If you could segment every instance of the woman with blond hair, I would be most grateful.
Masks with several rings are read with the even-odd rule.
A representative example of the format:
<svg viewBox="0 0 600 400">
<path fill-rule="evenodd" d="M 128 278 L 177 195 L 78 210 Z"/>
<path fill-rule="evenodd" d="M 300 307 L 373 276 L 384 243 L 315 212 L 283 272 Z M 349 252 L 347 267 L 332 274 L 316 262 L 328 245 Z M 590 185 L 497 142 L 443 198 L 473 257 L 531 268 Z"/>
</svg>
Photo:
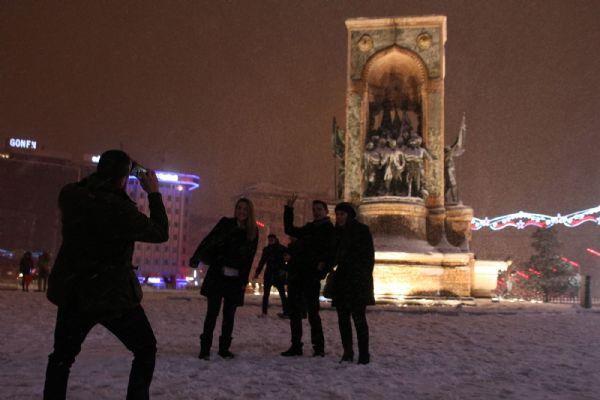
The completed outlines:
<svg viewBox="0 0 600 400">
<path fill-rule="evenodd" d="M 221 333 L 218 353 L 221 357 L 229 359 L 235 357 L 229 350 L 231 343 L 236 308 L 244 304 L 244 294 L 253 260 L 256 252 L 258 241 L 258 231 L 252 202 L 248 199 L 242 198 L 236 202 L 233 218 L 223 217 L 206 237 L 201 242 L 190 260 L 190 267 L 196 268 L 200 261 L 209 267 L 201 287 L 201 294 L 207 298 L 207 310 L 205 318 L 203 332 L 200 338 L 200 348 L 199 359 L 209 360 L 215 324 L 223 302 L 223 313 Z"/>
</svg>

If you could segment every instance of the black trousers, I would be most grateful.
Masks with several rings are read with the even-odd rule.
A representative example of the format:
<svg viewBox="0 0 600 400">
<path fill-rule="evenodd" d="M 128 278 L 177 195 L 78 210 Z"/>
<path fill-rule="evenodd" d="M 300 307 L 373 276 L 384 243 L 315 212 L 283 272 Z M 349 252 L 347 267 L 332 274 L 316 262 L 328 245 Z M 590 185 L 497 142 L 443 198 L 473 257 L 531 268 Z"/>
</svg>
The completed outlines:
<svg viewBox="0 0 600 400">
<path fill-rule="evenodd" d="M 267 314 L 269 303 L 269 298 L 272 286 L 275 286 L 279 293 L 282 305 L 283 313 L 287 315 L 289 314 L 288 305 L 288 301 L 285 290 L 285 285 L 281 282 L 276 282 L 271 279 L 265 279 L 263 287 L 264 290 L 262 302 L 262 313 Z"/>
<path fill-rule="evenodd" d="M 81 345 L 92 328 L 99 323 L 105 327 L 119 339 L 134 356 L 130 373 L 127 394 L 127 400 L 149 399 L 149 388 L 151 383 L 155 365 L 156 341 L 153 331 L 142 307 L 137 307 L 117 317 L 102 320 L 90 315 L 81 314 L 60 306 L 58 310 L 54 338 L 54 351 L 50 354 L 47 367 L 44 391 L 44 400 L 65 399 L 70 368 L 81 349 Z M 89 378 L 93 381 L 94 377 Z"/>
<path fill-rule="evenodd" d="M 366 318 L 366 305 L 345 305 L 340 307 L 336 307 L 338 316 L 338 323 L 343 347 L 345 355 L 353 355 L 353 339 L 351 319 L 354 321 L 358 345 L 359 355 L 365 356 L 369 354 L 369 330 Z"/>
<path fill-rule="evenodd" d="M 289 297 L 290 319 L 291 336 L 292 346 L 302 347 L 302 318 L 305 311 L 308 315 L 308 318 L 311 329 L 311 339 L 314 350 L 320 351 L 324 351 L 324 338 L 321 320 L 319 315 L 320 305 L 319 296 L 320 298 L 320 281 L 316 280 L 307 281 L 292 282 L 288 285 Z"/>
<path fill-rule="evenodd" d="M 237 306 L 237 303 L 233 296 L 228 296 L 221 294 L 214 294 L 207 297 L 207 310 L 204 322 L 203 336 L 208 343 L 212 343 L 213 334 L 221 307 L 221 303 L 223 303 L 223 314 L 221 332 L 221 336 L 225 338 L 231 338 L 234 326 L 234 319 Z"/>
</svg>

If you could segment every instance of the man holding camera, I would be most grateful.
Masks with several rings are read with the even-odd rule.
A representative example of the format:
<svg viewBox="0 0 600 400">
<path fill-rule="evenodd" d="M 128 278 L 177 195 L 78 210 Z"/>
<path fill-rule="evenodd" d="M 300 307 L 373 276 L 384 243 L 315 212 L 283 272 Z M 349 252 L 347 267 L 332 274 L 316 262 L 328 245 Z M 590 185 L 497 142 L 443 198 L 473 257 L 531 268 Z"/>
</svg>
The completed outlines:
<svg viewBox="0 0 600 400">
<path fill-rule="evenodd" d="M 60 192 L 59 201 L 62 217 L 62 231 L 63 241 L 50 276 L 47 298 L 58 307 L 54 339 L 54 351 L 50 354 L 46 372 L 44 399 L 65 399 L 71 365 L 75 360 L 87 335 L 96 324 L 102 324 L 120 340 L 134 355 L 127 393 L 127 399 L 148 399 L 155 364 L 156 340 L 153 331 L 141 305 L 142 291 L 131 263 L 135 241 L 158 243 L 168 241 L 168 221 L 155 173 L 138 165 L 132 168 L 132 160 L 124 151 L 110 149 L 101 156 L 95 173 L 79 182 L 66 185 Z M 140 212 L 135 203 L 126 195 L 125 188 L 131 172 L 137 176 L 143 189 L 148 193 L 150 217 Z"/>
</svg>

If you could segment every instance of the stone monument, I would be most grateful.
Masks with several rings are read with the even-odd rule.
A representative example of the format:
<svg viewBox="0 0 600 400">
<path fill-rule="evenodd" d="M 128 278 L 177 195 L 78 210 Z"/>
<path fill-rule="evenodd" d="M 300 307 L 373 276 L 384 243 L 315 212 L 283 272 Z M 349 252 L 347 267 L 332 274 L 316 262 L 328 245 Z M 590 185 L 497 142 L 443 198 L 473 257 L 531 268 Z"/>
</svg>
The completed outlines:
<svg viewBox="0 0 600 400">
<path fill-rule="evenodd" d="M 473 256 L 468 250 L 472 209 L 458 202 L 456 185 L 445 189 L 445 160 L 444 131 L 444 79 L 446 28 L 446 16 L 426 16 L 373 19 L 351 19 L 346 21 L 348 33 L 348 50 L 345 148 L 337 153 L 343 156 L 343 184 L 337 185 L 343 192 L 343 199 L 357 205 L 360 219 L 369 225 L 374 237 L 376 250 L 375 289 L 379 296 L 432 295 L 470 296 Z M 447 189 L 455 203 L 447 207 L 445 202 Z M 454 146 L 450 156 L 458 156 L 463 147 Z M 452 182 L 456 183 L 453 160 L 449 159 L 452 166 Z"/>
</svg>

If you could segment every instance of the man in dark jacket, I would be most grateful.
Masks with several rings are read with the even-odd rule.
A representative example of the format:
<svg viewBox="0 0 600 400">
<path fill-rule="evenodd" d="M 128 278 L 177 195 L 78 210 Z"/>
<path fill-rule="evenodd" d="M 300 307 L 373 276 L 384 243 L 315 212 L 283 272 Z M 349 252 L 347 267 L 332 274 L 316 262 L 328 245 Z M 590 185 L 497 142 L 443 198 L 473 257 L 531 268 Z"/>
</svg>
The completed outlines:
<svg viewBox="0 0 600 400">
<path fill-rule="evenodd" d="M 333 265 L 334 235 L 334 228 L 328 216 L 328 208 L 325 202 L 317 200 L 313 201 L 313 221 L 301 227 L 294 227 L 293 222 L 294 218 L 293 207 L 297 196 L 293 195 L 288 201 L 284 213 L 284 225 L 286 234 L 297 239 L 293 246 L 290 266 L 288 274 L 288 286 L 290 309 L 291 347 L 280 355 L 285 356 L 298 356 L 303 354 L 302 331 L 302 315 L 305 307 L 311 328 L 311 339 L 313 347 L 313 356 L 324 356 L 324 339 L 321 321 L 319 314 L 320 304 L 320 282 L 327 274 Z"/>
<path fill-rule="evenodd" d="M 336 254 L 335 263 L 337 267 L 332 278 L 332 304 L 337 310 L 340 333 L 344 352 L 340 362 L 352 362 L 354 355 L 353 351 L 351 318 L 353 319 L 356 330 L 359 354 L 358 364 L 368 364 L 370 360 L 369 349 L 369 332 L 366 317 L 366 306 L 375 304 L 373 283 L 374 251 L 373 240 L 368 227 L 355 219 L 356 213 L 350 203 L 342 202 L 336 206 Z"/>
<path fill-rule="evenodd" d="M 61 190 L 59 201 L 62 217 L 62 231 L 63 241 L 49 278 L 47 298 L 58 307 L 55 331 L 54 350 L 49 356 L 44 391 L 44 399 L 65 399 L 70 368 L 81 349 L 82 344 L 90 330 L 99 322 L 113 333 L 134 355 L 126 399 L 148 399 L 155 362 L 156 342 L 151 326 L 140 303 L 142 292 L 131 262 L 135 241 L 158 243 L 168 241 L 168 221 L 156 176 L 152 170 L 139 175 L 141 186 L 148 194 L 150 218 L 140 212 L 125 191 L 132 164 L 128 155 L 120 150 L 111 150 L 102 154 L 97 167 L 97 172 L 77 183 L 67 185 Z"/>
<path fill-rule="evenodd" d="M 287 250 L 285 246 L 281 245 L 276 235 L 270 234 L 268 237 L 268 246 L 264 247 L 261 258 L 254 275 L 254 279 L 258 279 L 266 263 L 263 281 L 263 287 L 264 291 L 262 305 L 262 312 L 263 316 L 267 316 L 271 287 L 275 286 L 279 293 L 281 300 L 283 312 L 280 316 L 285 317 L 289 316 L 287 300 L 285 291 L 286 275 L 286 266 L 284 257 Z"/>
</svg>

